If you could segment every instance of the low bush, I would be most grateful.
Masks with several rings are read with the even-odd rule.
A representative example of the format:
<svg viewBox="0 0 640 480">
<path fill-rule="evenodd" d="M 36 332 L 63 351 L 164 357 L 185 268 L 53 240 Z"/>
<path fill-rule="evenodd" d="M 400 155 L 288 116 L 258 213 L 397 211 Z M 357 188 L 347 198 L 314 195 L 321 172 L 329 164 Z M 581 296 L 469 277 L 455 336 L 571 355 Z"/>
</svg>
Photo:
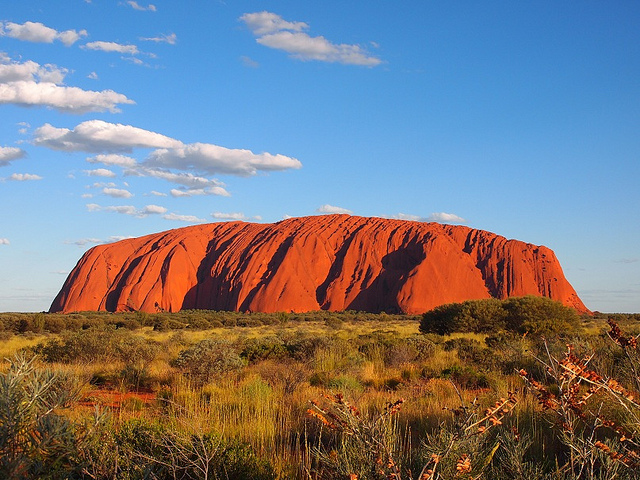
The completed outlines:
<svg viewBox="0 0 640 480">
<path fill-rule="evenodd" d="M 225 340 L 213 339 L 204 339 L 192 347 L 182 351 L 176 359 L 170 363 L 172 366 L 179 369 L 198 383 L 203 384 L 220 375 L 233 371 L 238 370 L 244 366 L 245 362 L 236 351 L 231 343 Z"/>
<path fill-rule="evenodd" d="M 561 303 L 545 297 L 526 296 L 524 297 L 513 297 L 503 300 L 491 299 L 473 300 L 460 303 L 454 303 L 439 306 L 423 314 L 420 324 L 420 332 L 425 333 L 434 333 L 442 335 L 458 332 L 487 333 L 497 333 L 505 330 L 522 334 L 526 333 L 535 335 L 566 334 L 576 333 L 579 325 L 579 316 L 573 308 L 565 306 Z"/>
</svg>

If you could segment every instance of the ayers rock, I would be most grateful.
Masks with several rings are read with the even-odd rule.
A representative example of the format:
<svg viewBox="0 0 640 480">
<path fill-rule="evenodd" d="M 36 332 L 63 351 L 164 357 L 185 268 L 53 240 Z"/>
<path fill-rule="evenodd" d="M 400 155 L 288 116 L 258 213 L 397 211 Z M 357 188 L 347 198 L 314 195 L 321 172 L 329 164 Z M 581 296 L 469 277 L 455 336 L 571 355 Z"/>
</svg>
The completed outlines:
<svg viewBox="0 0 640 480">
<path fill-rule="evenodd" d="M 493 297 L 501 299 L 512 296 L 535 295 L 549 297 L 582 312 L 588 311 L 565 277 L 553 251 L 548 248 L 508 239 L 490 232 L 459 226 L 343 215 L 328 215 L 288 219 L 274 224 L 235 222 L 196 225 L 94 247 L 85 253 L 71 273 L 50 308 L 50 312 L 95 311 L 177 311 L 183 309 L 204 309 L 263 312 L 305 312 L 318 310 L 421 313 L 445 303 Z"/>
</svg>

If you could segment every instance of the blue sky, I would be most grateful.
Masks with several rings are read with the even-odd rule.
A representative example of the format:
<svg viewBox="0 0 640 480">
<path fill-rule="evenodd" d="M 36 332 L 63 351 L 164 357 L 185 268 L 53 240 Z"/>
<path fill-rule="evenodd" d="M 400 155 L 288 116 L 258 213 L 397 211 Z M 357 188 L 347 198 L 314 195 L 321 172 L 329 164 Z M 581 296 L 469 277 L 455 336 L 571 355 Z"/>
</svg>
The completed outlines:
<svg viewBox="0 0 640 480">
<path fill-rule="evenodd" d="M 64 2 L 3 0 L 0 7 L 0 311 L 45 311 L 83 251 L 96 244 L 200 223 L 235 219 L 273 223 L 284 218 L 335 212 L 462 224 L 554 249 L 569 280 L 590 310 L 640 313 L 640 2 L 386 1 L 167 1 L 69 0 Z"/>
</svg>

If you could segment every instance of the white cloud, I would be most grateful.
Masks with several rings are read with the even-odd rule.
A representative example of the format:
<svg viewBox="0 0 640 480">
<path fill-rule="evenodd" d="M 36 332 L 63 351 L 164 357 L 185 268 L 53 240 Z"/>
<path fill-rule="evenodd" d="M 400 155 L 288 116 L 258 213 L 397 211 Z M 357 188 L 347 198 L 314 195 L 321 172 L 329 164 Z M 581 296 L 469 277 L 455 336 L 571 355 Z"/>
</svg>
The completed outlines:
<svg viewBox="0 0 640 480">
<path fill-rule="evenodd" d="M 40 180 L 43 178 L 40 176 L 35 174 L 21 173 L 13 173 L 9 178 L 9 180 L 14 181 L 27 181 Z"/>
<path fill-rule="evenodd" d="M 354 213 L 352 211 L 345 208 L 340 207 L 331 205 L 330 204 L 326 204 L 321 206 L 316 210 L 316 211 L 320 213 L 327 214 L 346 214 L 350 215 Z"/>
<path fill-rule="evenodd" d="M 139 210 L 134 206 L 129 205 L 115 206 L 102 206 L 98 204 L 92 203 L 90 204 L 86 204 L 86 207 L 89 212 L 111 212 L 133 216 L 139 218 L 143 218 L 149 215 L 156 215 L 165 213 L 168 210 L 163 207 L 156 205 L 148 205 Z"/>
<path fill-rule="evenodd" d="M 209 187 L 224 186 L 224 183 L 214 179 L 210 179 L 189 173 L 176 173 L 161 169 L 142 167 L 126 170 L 125 175 L 147 176 L 164 180 L 191 188 L 202 188 Z"/>
<path fill-rule="evenodd" d="M 111 188 L 116 186 L 116 184 L 112 182 L 105 183 L 103 182 L 97 182 L 92 185 L 89 185 L 85 188 L 102 188 L 107 187 Z"/>
<path fill-rule="evenodd" d="M 72 130 L 64 128 L 57 128 L 47 123 L 37 129 L 34 133 L 34 144 L 55 150 L 68 151 L 103 152 L 130 152 L 135 148 L 164 148 L 181 147 L 183 143 L 160 134 L 128 125 L 110 123 L 99 120 L 90 120 L 79 124 Z"/>
<path fill-rule="evenodd" d="M 298 31 L 305 30 L 309 28 L 308 24 L 301 22 L 288 22 L 278 15 L 264 10 L 263 12 L 249 13 L 242 15 L 240 18 L 252 31 L 255 35 L 260 36 L 283 30 Z"/>
<path fill-rule="evenodd" d="M 34 144 L 56 150 L 69 151 L 104 152 L 130 152 L 135 148 L 156 148 L 141 166 L 128 172 L 135 175 L 152 176 L 180 183 L 188 180 L 187 186 L 197 186 L 190 183 L 197 178 L 189 174 L 175 174 L 162 169 L 192 170 L 210 174 L 221 173 L 245 176 L 255 175 L 259 171 L 271 171 L 302 168 L 301 162 L 294 158 L 279 154 L 262 153 L 257 154 L 245 149 L 231 149 L 207 143 L 195 143 L 186 145 L 175 139 L 153 132 L 128 125 L 114 124 L 99 120 L 90 120 L 77 125 L 73 130 L 58 128 L 46 123 L 34 132 Z M 95 161 L 109 160 L 116 157 L 103 157 L 97 156 Z M 210 185 L 211 180 L 202 179 L 200 186 Z"/>
<path fill-rule="evenodd" d="M 162 197 L 166 197 L 167 195 L 168 194 L 164 193 L 156 191 L 155 192 L 154 190 L 150 192 L 150 195 Z"/>
<path fill-rule="evenodd" d="M 94 195 L 89 193 L 85 193 L 81 195 L 81 198 L 93 198 L 94 196 Z"/>
<path fill-rule="evenodd" d="M 0 245 L 10 245 L 10 243 L 9 239 L 5 238 L 0 238 Z"/>
<path fill-rule="evenodd" d="M 168 213 L 170 214 L 163 215 L 163 218 L 167 220 L 178 221 L 190 223 L 202 223 L 206 222 L 206 219 L 202 219 L 197 217 L 193 215 L 183 215 L 172 213 Z"/>
<path fill-rule="evenodd" d="M 418 215 L 399 213 L 388 218 L 401 220 L 421 222 L 428 222 L 447 223 L 458 224 L 467 222 L 465 219 L 454 214 L 441 212 L 439 213 L 433 213 L 426 217 L 422 217 Z"/>
<path fill-rule="evenodd" d="M 23 158 L 26 156 L 26 152 L 20 148 L 14 147 L 0 147 L 0 167 L 9 165 L 11 161 Z"/>
<path fill-rule="evenodd" d="M 222 187 L 216 187 L 200 188 L 178 189 L 171 189 L 170 194 L 174 197 L 182 197 L 203 196 L 212 195 L 223 196 L 227 197 L 231 196 L 227 190 Z"/>
<path fill-rule="evenodd" d="M 131 44 L 125 45 L 114 42 L 98 41 L 93 41 L 95 42 L 90 42 L 82 46 L 82 48 L 92 50 L 107 52 L 115 52 L 124 54 L 135 55 L 140 53 L 136 45 Z"/>
<path fill-rule="evenodd" d="M 110 170 L 101 168 L 100 169 L 88 170 L 84 170 L 85 174 L 89 176 L 110 177 L 117 177 L 116 173 Z"/>
<path fill-rule="evenodd" d="M 162 34 L 157 37 L 141 37 L 140 40 L 145 41 L 150 41 L 158 43 L 166 43 L 174 46 L 177 42 L 177 36 L 174 32 L 170 34 Z"/>
<path fill-rule="evenodd" d="M 110 236 L 108 239 L 90 238 L 79 239 L 79 240 L 65 242 L 65 243 L 80 246 L 84 246 L 88 244 L 104 244 L 111 243 L 126 239 L 134 238 L 130 236 Z M 65 272 L 58 272 L 65 275 Z"/>
<path fill-rule="evenodd" d="M 87 78 L 94 80 L 100 79 L 97 73 L 95 72 L 91 72 L 91 73 L 87 75 Z"/>
<path fill-rule="evenodd" d="M 123 167 L 125 175 L 156 178 L 165 180 L 183 187 L 172 189 L 170 193 L 175 197 L 186 197 L 202 195 L 231 196 L 222 181 L 208 177 L 215 174 L 231 174 L 241 176 L 250 176 L 262 172 L 301 168 L 301 162 L 294 158 L 279 154 L 261 153 L 257 154 L 245 149 L 232 149 L 204 143 L 184 144 L 178 140 L 153 132 L 128 125 L 114 124 L 99 120 L 91 120 L 78 124 L 74 129 L 58 128 L 47 123 L 35 130 L 33 137 L 34 145 L 62 151 L 106 152 L 85 159 L 90 163 L 98 163 Z M 117 152 L 131 152 L 137 148 L 149 148 L 154 149 L 143 162 L 139 163 L 133 158 Z M 98 169 L 92 172 L 103 171 L 106 175 L 107 169 Z"/>
<path fill-rule="evenodd" d="M 6 36 L 20 40 L 39 43 L 52 43 L 56 40 L 61 41 L 65 46 L 70 46 L 81 38 L 87 36 L 87 30 L 82 30 L 78 31 L 74 30 L 68 30 L 60 32 L 41 23 L 28 21 L 23 24 L 18 24 L 11 22 L 0 22 L 0 35 Z"/>
<path fill-rule="evenodd" d="M 64 112 L 80 114 L 91 112 L 99 112 L 108 111 L 113 113 L 121 111 L 116 107 L 121 104 L 131 104 L 135 103 L 124 95 L 111 90 L 93 91 L 61 85 L 68 70 L 49 64 L 42 66 L 35 62 L 29 61 L 23 63 L 13 62 L 6 58 L 0 59 L 0 104 L 13 104 L 21 106 L 43 106 Z"/>
<path fill-rule="evenodd" d="M 115 154 L 100 154 L 93 157 L 89 157 L 85 160 L 90 163 L 101 163 L 107 165 L 113 165 L 123 167 L 133 167 L 138 163 L 135 159 L 127 156 Z"/>
<path fill-rule="evenodd" d="M 391 217 L 391 218 L 401 220 L 413 221 L 417 221 L 422 222 L 427 220 L 417 215 L 398 213 L 398 214 Z"/>
<path fill-rule="evenodd" d="M 244 176 L 254 175 L 259 171 L 269 171 L 301 168 L 302 164 L 297 159 L 278 154 L 263 153 L 257 154 L 245 149 L 230 149 L 212 144 L 194 143 L 178 148 L 162 148 L 152 152 L 145 162 L 148 166 L 157 167 L 187 169 L 191 169 L 212 174 L 230 174 Z"/>
<path fill-rule="evenodd" d="M 302 31 L 309 28 L 308 24 L 301 22 L 288 22 L 278 15 L 270 12 L 263 12 L 244 14 L 240 18 L 252 31 L 257 37 L 257 42 L 267 47 L 284 51 L 288 53 L 294 58 L 300 60 L 314 60 L 364 66 L 375 66 L 382 63 L 380 59 L 369 54 L 360 45 L 346 44 L 336 44 L 329 41 L 323 36 L 312 37 Z"/>
<path fill-rule="evenodd" d="M 151 4 L 145 7 L 141 5 L 139 5 L 136 1 L 130 0 L 125 3 L 130 6 L 134 9 L 140 11 L 149 11 L 156 12 L 157 10 L 155 5 Z"/>
<path fill-rule="evenodd" d="M 116 198 L 130 198 L 134 195 L 133 194 L 127 190 L 123 189 L 111 188 L 104 187 L 102 191 L 103 194 Z"/>
<path fill-rule="evenodd" d="M 454 214 L 442 212 L 432 213 L 426 220 L 432 222 L 447 223 L 466 223 L 465 219 Z"/>
<path fill-rule="evenodd" d="M 163 214 L 167 212 L 167 209 L 164 207 L 156 205 L 148 205 L 143 208 L 141 212 L 146 215 L 149 214 Z"/>
<path fill-rule="evenodd" d="M 244 221 L 248 219 L 243 213 L 239 212 L 227 213 L 219 212 L 215 212 L 210 215 L 215 219 L 221 220 Z"/>
<path fill-rule="evenodd" d="M 21 134 L 27 134 L 30 127 L 30 124 L 26 122 L 18 122 L 17 125 L 21 127 L 18 131 Z"/>
</svg>

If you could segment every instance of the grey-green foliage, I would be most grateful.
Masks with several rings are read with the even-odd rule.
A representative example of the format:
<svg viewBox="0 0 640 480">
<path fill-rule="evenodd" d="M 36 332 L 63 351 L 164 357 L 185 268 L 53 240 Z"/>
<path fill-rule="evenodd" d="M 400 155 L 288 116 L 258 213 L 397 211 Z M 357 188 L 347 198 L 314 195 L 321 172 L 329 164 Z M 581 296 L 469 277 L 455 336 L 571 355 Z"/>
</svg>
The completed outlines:
<svg viewBox="0 0 640 480">
<path fill-rule="evenodd" d="M 67 363 L 101 361 L 107 363 L 111 361 L 118 360 L 137 365 L 146 365 L 154 359 L 159 349 L 158 345 L 143 338 L 137 336 L 125 329 L 117 329 L 113 326 L 93 327 L 86 330 L 64 332 L 59 338 L 53 338 L 38 346 L 35 350 L 45 361 Z"/>
<path fill-rule="evenodd" d="M 199 383 L 205 383 L 218 375 L 240 369 L 246 364 L 230 342 L 220 339 L 204 339 L 199 342 L 190 348 L 182 351 L 176 359 L 172 362 L 172 366 L 180 369 Z"/>
<path fill-rule="evenodd" d="M 81 459 L 80 451 L 91 436 L 91 428 L 86 425 L 81 426 L 72 422 L 59 412 L 77 400 L 80 390 L 80 384 L 74 378 L 61 373 L 35 367 L 35 358 L 28 359 L 23 356 L 17 356 L 11 361 L 9 371 L 0 375 L 0 478 L 16 479 L 27 478 L 68 478 L 73 470 L 80 469 Z"/>
<path fill-rule="evenodd" d="M 575 310 L 549 298 L 529 295 L 522 297 L 514 297 L 503 300 L 493 299 L 470 300 L 465 302 L 448 304 L 439 306 L 425 313 L 422 318 L 419 329 L 423 333 L 436 333 L 441 335 L 459 332 L 492 333 L 506 330 L 519 333 L 526 333 L 542 335 L 556 333 L 571 333 L 575 331 L 578 325 L 579 317 Z"/>
</svg>

